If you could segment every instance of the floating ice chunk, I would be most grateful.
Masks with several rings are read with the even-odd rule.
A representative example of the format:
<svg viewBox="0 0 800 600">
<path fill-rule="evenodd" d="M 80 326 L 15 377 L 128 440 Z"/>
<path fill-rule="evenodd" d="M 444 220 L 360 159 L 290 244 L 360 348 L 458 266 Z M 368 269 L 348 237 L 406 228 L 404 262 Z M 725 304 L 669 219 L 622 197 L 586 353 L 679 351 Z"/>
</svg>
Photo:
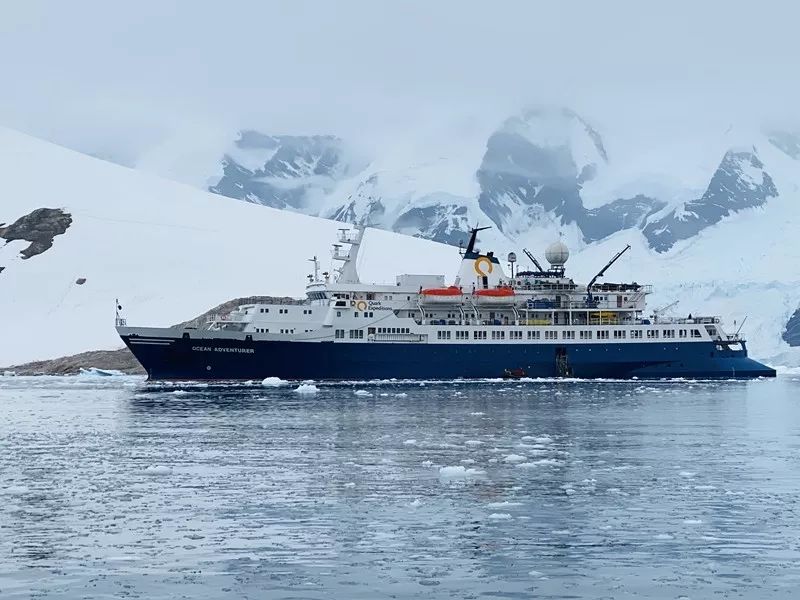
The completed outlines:
<svg viewBox="0 0 800 600">
<path fill-rule="evenodd" d="M 483 444 L 483 442 L 478 440 L 467 440 L 466 442 L 465 440 L 465 445 L 470 446 L 478 446 Z"/>
<path fill-rule="evenodd" d="M 540 459 L 533 461 L 517 463 L 516 466 L 520 468 L 533 468 L 547 466 L 555 466 L 563 464 L 563 462 L 559 460 L 551 458 L 546 458 L 544 459 Z"/>
<path fill-rule="evenodd" d="M 389 395 L 389 393 L 383 392 L 385 393 L 380 393 L 379 396 L 382 397 L 388 397 Z"/>
<path fill-rule="evenodd" d="M 365 390 L 356 390 L 353 395 L 360 396 L 364 396 L 364 397 L 368 396 L 372 396 L 372 395 L 369 391 Z"/>
<path fill-rule="evenodd" d="M 467 468 L 461 465 L 455 466 L 444 466 L 439 468 L 439 475 L 441 479 L 452 480 L 463 480 L 479 476 L 485 474 L 485 472 L 481 470 L 472 468 Z"/>
<path fill-rule="evenodd" d="M 403 442 L 404 445 L 415 445 L 417 444 L 417 440 L 415 439 L 408 439 Z"/>
<path fill-rule="evenodd" d="M 521 463 L 526 461 L 526 457 L 522 455 L 516 454 L 510 454 L 504 457 L 504 462 L 513 463 Z"/>
<path fill-rule="evenodd" d="M 472 412 L 471 411 L 470 416 L 482 416 L 486 414 L 483 412 Z"/>
<path fill-rule="evenodd" d="M 355 487 L 356 484 L 353 482 L 348 482 L 344 484 L 344 487 L 346 487 L 350 488 Z"/>
<path fill-rule="evenodd" d="M 172 392 L 173 395 L 178 396 L 184 396 L 189 394 L 189 392 L 185 390 L 176 390 Z"/>
<path fill-rule="evenodd" d="M 703 521 L 700 519 L 686 519 L 682 522 L 687 525 L 695 525 L 702 524 Z"/>
<path fill-rule="evenodd" d="M 30 490 L 28 486 L 22 485 L 13 485 L 4 489 L 6 493 L 12 496 L 19 496 L 27 494 Z"/>
<path fill-rule="evenodd" d="M 433 466 L 433 462 L 429 460 L 426 460 L 421 463 L 424 466 L 429 467 Z"/>
<path fill-rule="evenodd" d="M 475 462 L 475 460 L 471 459 L 463 459 L 459 461 L 463 464 L 474 464 Z"/>
<path fill-rule="evenodd" d="M 657 534 L 654 539 L 663 540 L 671 540 L 675 538 L 672 535 L 664 533 L 660 533 L 662 534 Z"/>
<path fill-rule="evenodd" d="M 265 387 L 278 387 L 282 386 L 287 385 L 288 382 L 278 377 L 268 377 L 262 380 L 261 385 Z"/>
<path fill-rule="evenodd" d="M 420 506 L 421 505 L 421 501 L 418 499 L 416 499 L 409 503 L 409 506 L 416 507 Z"/>
<path fill-rule="evenodd" d="M 539 577 L 543 576 L 543 573 L 539 571 L 533 570 L 532 570 L 528 572 L 528 576 Z"/>
<path fill-rule="evenodd" d="M 700 491 L 709 491 L 714 490 L 717 488 L 715 486 L 711 485 L 697 485 L 693 487 L 695 488 L 693 489 Z"/>
<path fill-rule="evenodd" d="M 511 501 L 503 500 L 505 501 L 494 502 L 488 503 L 486 507 L 493 508 L 502 508 L 516 506 L 521 506 L 522 504 L 521 502 Z"/>
<path fill-rule="evenodd" d="M 87 377 L 97 377 L 120 376 L 125 376 L 125 373 L 121 371 L 112 369 L 102 369 L 94 367 L 89 367 L 88 369 L 80 367 L 79 376 Z"/>
<path fill-rule="evenodd" d="M 400 393 L 396 393 L 394 397 L 403 398 L 407 397 L 407 394 L 402 392 Z"/>
<path fill-rule="evenodd" d="M 294 392 L 302 394 L 317 394 L 320 390 L 316 385 L 312 384 L 302 384 L 296 388 Z"/>
<path fill-rule="evenodd" d="M 551 436 L 547 435 L 534 436 L 530 435 L 526 435 L 521 438 L 522 441 L 535 442 L 539 444 L 550 444 L 553 442 L 553 438 Z"/>
<path fill-rule="evenodd" d="M 162 465 L 151 465 L 144 469 L 143 474 L 150 476 L 166 476 L 172 474 L 172 468 Z"/>
<path fill-rule="evenodd" d="M 683 471 L 682 471 L 678 474 L 682 477 L 687 478 L 694 478 L 696 474 L 695 472 Z"/>
<path fill-rule="evenodd" d="M 507 520 L 512 519 L 512 515 L 508 513 L 491 513 L 488 517 L 489 519 L 498 520 Z"/>
</svg>

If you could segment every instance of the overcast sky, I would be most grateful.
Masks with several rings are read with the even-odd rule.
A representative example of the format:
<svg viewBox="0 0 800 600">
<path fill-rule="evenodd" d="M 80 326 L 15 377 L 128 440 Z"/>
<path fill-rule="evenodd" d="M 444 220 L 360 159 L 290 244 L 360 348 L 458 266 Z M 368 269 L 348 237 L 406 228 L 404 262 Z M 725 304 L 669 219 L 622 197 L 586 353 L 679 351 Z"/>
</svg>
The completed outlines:
<svg viewBox="0 0 800 600">
<path fill-rule="evenodd" d="M 444 118 L 456 123 L 473 117 L 493 122 L 527 104 L 565 102 L 601 124 L 629 121 L 640 127 L 643 120 L 668 121 L 672 114 L 690 113 L 700 120 L 738 117 L 797 121 L 800 94 L 798 28 L 800 9 L 797 2 L 704 2 L 522 1 L 381 2 L 228 0 L 224 2 L 145 0 L 133 2 L 4 0 L 0 24 L 0 60 L 3 85 L 0 94 L 0 123 L 87 151 L 114 154 L 118 160 L 134 162 L 137 155 L 175 133 L 192 131 L 201 136 L 221 135 L 232 128 L 252 126 L 276 133 L 334 132 L 342 135 L 398 131 Z"/>
</svg>

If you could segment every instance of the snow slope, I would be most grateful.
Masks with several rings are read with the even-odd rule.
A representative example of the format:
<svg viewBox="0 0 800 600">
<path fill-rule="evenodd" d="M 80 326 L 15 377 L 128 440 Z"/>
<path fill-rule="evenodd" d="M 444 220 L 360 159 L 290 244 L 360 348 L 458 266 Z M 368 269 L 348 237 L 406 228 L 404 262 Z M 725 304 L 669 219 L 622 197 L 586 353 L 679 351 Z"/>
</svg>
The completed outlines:
<svg viewBox="0 0 800 600">
<path fill-rule="evenodd" d="M 0 223 L 9 224 L 39 207 L 62 208 L 72 215 L 72 225 L 46 252 L 23 261 L 18 255 L 28 243 L 16 240 L 0 247 L 0 331 L 0 366 L 97 349 L 113 349 L 121 346 L 114 329 L 114 300 L 119 297 L 130 325 L 168 325 L 187 320 L 230 298 L 261 294 L 302 296 L 310 257 L 316 254 L 328 268 L 329 250 L 341 223 L 236 201 L 94 158 L 0 127 Z M 395 273 L 436 272 L 453 276 L 460 260 L 453 247 L 373 229 L 366 234 L 359 265 L 363 281 L 394 281 Z M 87 279 L 83 286 L 75 283 L 79 278 Z"/>
</svg>

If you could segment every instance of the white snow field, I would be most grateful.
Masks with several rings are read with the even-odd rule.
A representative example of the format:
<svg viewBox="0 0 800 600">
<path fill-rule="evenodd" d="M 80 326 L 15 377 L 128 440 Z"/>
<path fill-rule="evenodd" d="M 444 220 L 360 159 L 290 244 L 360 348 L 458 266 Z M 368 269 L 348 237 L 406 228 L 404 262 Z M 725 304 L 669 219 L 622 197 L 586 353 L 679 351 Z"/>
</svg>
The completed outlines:
<svg viewBox="0 0 800 600">
<path fill-rule="evenodd" d="M 10 224 L 38 207 L 62 208 L 72 215 L 72 224 L 44 253 L 22 261 L 18 253 L 29 244 L 18 240 L 0 247 L 0 331 L 0 365 L 4 366 L 98 349 L 114 349 L 122 346 L 114 328 L 115 298 L 119 298 L 129 325 L 169 325 L 188 320 L 229 299 L 252 295 L 303 296 L 311 256 L 319 256 L 324 271 L 330 267 L 330 248 L 343 224 L 233 200 L 84 155 L 8 129 L 0 128 L 0 223 Z M 364 281 L 394 283 L 395 274 L 435 272 L 455 276 L 459 259 L 456 249 L 424 240 L 371 229 L 365 237 L 358 265 Z M 75 283 L 80 277 L 87 280 L 82 286 Z"/>
</svg>

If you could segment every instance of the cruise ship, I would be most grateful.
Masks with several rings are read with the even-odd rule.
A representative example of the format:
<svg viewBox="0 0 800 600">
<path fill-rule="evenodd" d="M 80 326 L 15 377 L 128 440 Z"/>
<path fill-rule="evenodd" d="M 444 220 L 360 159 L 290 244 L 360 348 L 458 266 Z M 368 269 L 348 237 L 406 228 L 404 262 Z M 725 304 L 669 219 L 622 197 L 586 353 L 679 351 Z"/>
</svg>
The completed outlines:
<svg viewBox="0 0 800 600">
<path fill-rule="evenodd" d="M 585 285 L 578 284 L 565 273 L 569 250 L 560 240 L 546 248 L 546 270 L 529 250 L 524 250 L 532 268 L 518 271 L 515 253 L 507 255 L 508 274 L 492 251 L 483 253 L 477 247 L 478 228 L 473 229 L 467 244 L 458 249 L 461 263 L 456 279 L 449 283 L 440 275 L 400 274 L 392 286 L 361 283 L 356 265 L 365 229 L 343 229 L 331 255 L 340 266 L 332 273 L 322 272 L 315 256 L 306 287 L 306 299 L 294 304 L 244 304 L 229 313 L 212 316 L 204 327 L 153 328 L 129 326 L 118 310 L 116 324 L 119 335 L 153 380 L 256 380 L 273 377 L 289 380 L 338 380 L 500 378 L 600 378 L 621 379 L 700 378 L 704 379 L 774 377 L 776 371 L 748 357 L 745 339 L 737 332 L 729 333 L 718 316 L 665 317 L 662 311 L 647 312 L 646 302 L 652 286 L 642 284 L 598 282 L 629 246 L 617 254 Z"/>
</svg>

